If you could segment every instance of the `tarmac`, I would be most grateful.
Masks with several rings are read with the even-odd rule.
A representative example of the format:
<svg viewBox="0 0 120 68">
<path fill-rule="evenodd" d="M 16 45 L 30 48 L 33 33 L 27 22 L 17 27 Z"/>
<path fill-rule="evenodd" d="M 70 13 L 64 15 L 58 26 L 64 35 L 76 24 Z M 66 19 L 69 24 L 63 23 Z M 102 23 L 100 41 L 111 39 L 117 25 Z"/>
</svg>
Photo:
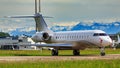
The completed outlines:
<svg viewBox="0 0 120 68">
<path fill-rule="evenodd" d="M 107 54 L 106 56 L 94 55 L 88 55 L 74 56 L 1 56 L 0 58 L 0 62 L 10 62 L 19 61 L 17 62 L 22 61 L 59 61 L 72 60 L 105 60 L 116 59 L 120 59 L 120 54 Z"/>
</svg>

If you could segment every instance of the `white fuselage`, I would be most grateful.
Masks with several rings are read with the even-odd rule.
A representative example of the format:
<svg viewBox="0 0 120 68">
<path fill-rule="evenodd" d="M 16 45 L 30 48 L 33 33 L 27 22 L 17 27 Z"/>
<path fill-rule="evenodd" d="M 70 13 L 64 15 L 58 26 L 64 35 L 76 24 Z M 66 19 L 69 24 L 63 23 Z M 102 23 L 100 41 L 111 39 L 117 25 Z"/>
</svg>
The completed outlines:
<svg viewBox="0 0 120 68">
<path fill-rule="evenodd" d="M 79 47 L 77 46 L 84 47 L 86 45 L 95 45 L 100 47 L 104 47 L 112 44 L 112 40 L 111 39 L 104 31 L 98 30 L 85 30 L 81 31 L 67 31 L 57 32 L 53 32 L 53 34 L 51 34 L 51 39 L 48 41 L 50 42 L 41 40 L 41 36 L 39 35 L 42 33 L 39 32 L 35 34 L 32 38 L 34 40 L 36 40 L 40 42 L 52 43 L 68 43 L 73 45 L 74 46 Z"/>
</svg>

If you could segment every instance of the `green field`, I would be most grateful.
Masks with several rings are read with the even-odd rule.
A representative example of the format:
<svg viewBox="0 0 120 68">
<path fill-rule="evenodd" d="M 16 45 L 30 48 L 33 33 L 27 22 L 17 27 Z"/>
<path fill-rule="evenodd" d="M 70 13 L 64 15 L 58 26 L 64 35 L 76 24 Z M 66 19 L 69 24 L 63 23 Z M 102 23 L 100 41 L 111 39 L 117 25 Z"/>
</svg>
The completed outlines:
<svg viewBox="0 0 120 68">
<path fill-rule="evenodd" d="M 41 50 L 43 51 L 39 50 L 0 50 L 0 56 L 51 56 L 51 51 L 47 50 Z M 80 51 L 81 55 L 99 55 L 100 53 L 100 49 L 85 49 L 87 50 L 82 50 Z M 72 50 L 59 50 L 59 56 L 68 56 L 73 55 L 72 52 Z M 120 49 L 115 50 L 111 49 L 106 49 L 105 52 L 106 50 L 106 54 L 120 54 Z"/>
<path fill-rule="evenodd" d="M 110 60 L 69 60 L 53 61 L 41 61 L 43 60 L 29 61 L 30 60 L 26 61 L 15 61 L 11 62 L 1 61 L 0 64 L 0 68 L 120 68 L 120 59 L 112 59 Z M 38 50 L 29 50 L 31 51 L 25 50 L 21 51 L 17 50 L 16 51 L 10 50 L 6 51 L 8 50 L 0 50 L 0 56 L 51 56 L 51 51 L 46 50 L 42 50 L 44 51 L 42 52 Z M 100 51 L 99 53 L 99 49 L 85 49 L 87 50 L 82 50 L 81 52 L 81 56 L 90 55 L 99 55 Z M 58 51 L 60 52 L 59 56 L 68 56 L 72 55 L 72 51 L 70 50 L 67 50 L 63 51 Z M 115 50 L 111 49 L 106 49 L 106 53 L 109 54 L 120 54 L 120 49 Z"/>
<path fill-rule="evenodd" d="M 120 63 L 120 59 L 118 60 L 83 60 L 79 61 L 81 60 L 71 61 L 46 61 L 48 62 L 42 61 L 38 61 L 30 62 L 32 61 L 18 62 L 8 62 L 0 63 L 0 68 L 120 68 L 120 64 L 118 63 Z"/>
</svg>

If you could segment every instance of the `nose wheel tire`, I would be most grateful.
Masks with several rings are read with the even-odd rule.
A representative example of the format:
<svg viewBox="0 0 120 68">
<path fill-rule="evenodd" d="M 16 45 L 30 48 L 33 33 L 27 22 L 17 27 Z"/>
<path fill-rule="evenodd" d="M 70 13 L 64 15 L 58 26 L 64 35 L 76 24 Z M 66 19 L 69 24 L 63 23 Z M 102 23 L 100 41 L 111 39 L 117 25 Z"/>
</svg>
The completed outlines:
<svg viewBox="0 0 120 68">
<path fill-rule="evenodd" d="M 56 49 L 52 50 L 51 54 L 53 55 L 51 56 L 58 56 L 58 51 L 59 50 Z"/>
<path fill-rule="evenodd" d="M 80 55 L 80 51 L 78 50 L 73 50 L 73 55 L 77 56 Z"/>
<path fill-rule="evenodd" d="M 102 55 L 100 56 L 105 56 L 105 52 L 104 52 L 100 54 Z"/>
</svg>

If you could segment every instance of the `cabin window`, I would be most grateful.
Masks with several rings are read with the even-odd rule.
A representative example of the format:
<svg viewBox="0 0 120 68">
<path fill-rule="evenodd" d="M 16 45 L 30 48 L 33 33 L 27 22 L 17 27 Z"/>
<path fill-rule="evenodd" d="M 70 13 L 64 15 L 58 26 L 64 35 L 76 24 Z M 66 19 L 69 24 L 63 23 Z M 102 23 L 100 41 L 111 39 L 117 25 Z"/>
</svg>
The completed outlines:
<svg viewBox="0 0 120 68">
<path fill-rule="evenodd" d="M 59 35 L 58 37 L 58 41 L 60 39 Z"/>
<path fill-rule="evenodd" d="M 57 35 L 56 38 L 57 40 Z"/>
</svg>

